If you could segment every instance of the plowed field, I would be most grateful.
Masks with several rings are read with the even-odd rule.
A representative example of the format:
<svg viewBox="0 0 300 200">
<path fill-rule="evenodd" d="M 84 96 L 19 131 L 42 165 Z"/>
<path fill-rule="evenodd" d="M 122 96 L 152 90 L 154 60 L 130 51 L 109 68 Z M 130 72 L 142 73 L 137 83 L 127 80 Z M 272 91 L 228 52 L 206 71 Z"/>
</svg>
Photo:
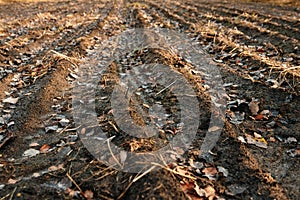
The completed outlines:
<svg viewBox="0 0 300 200">
<path fill-rule="evenodd" d="M 300 21 L 300 4 L 296 1 L 223 1 L 215 0 L 157 1 L 153 0 L 137 1 L 85 1 L 81 0 L 33 1 L 0 1 L 0 199 L 184 199 L 299 199 L 300 195 Z M 203 123 L 199 123 L 197 134 L 189 148 L 180 154 L 180 150 L 172 153 L 173 162 L 164 164 L 150 163 L 153 167 L 142 173 L 128 173 L 117 170 L 98 159 L 87 149 L 81 135 L 87 135 L 89 129 L 80 127 L 74 120 L 74 87 L 78 87 L 76 81 L 82 72 L 81 65 L 85 58 L 95 54 L 105 41 L 131 29 L 143 30 L 147 37 L 147 30 L 155 30 L 159 28 L 177 32 L 184 35 L 204 52 L 205 58 L 217 68 L 221 77 L 225 101 L 222 127 L 209 127 L 209 104 L 212 100 L 208 95 L 207 75 L 200 74 L 188 60 L 171 51 L 154 48 L 137 49 L 112 63 L 99 79 L 99 88 L 96 93 L 95 102 L 99 126 L 111 138 L 110 142 L 123 147 L 125 151 L 138 152 L 152 151 L 166 144 L 179 130 L 180 119 L 174 118 L 175 129 L 171 125 L 160 131 L 157 137 L 135 140 L 122 133 L 114 117 L 114 110 L 110 104 L 113 90 L 118 81 L 118 68 L 122 73 L 141 64 L 158 63 L 169 66 L 170 70 L 182 75 L 196 93 Z M 147 89 L 168 100 L 161 100 L 161 107 L 170 107 L 170 113 L 176 116 L 177 100 L 172 101 L 172 83 L 167 87 L 142 86 L 139 93 L 147 94 Z M 204 156 L 200 149 L 207 130 L 221 129 L 221 133 L 213 147 Z M 130 115 L 137 124 L 142 125 L 146 120 L 134 105 L 139 104 L 147 111 L 153 99 L 149 98 L 144 101 L 131 102 Z M 127 160 L 121 155 L 112 155 L 111 159 Z"/>
</svg>

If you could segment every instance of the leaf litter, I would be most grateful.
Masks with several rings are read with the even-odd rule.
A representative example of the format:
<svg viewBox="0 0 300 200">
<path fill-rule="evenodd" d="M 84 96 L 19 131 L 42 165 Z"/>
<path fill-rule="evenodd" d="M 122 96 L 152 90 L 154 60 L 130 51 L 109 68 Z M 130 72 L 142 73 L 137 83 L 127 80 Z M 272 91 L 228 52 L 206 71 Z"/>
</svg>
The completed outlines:
<svg viewBox="0 0 300 200">
<path fill-rule="evenodd" d="M 232 124 L 237 127 L 245 125 L 250 122 L 261 125 L 260 130 L 267 130 L 261 132 L 255 127 L 251 127 L 251 131 L 247 131 L 239 134 L 238 139 L 248 144 L 254 145 L 263 148 L 268 148 L 268 137 L 276 139 L 274 143 L 279 141 L 288 145 L 297 145 L 297 137 L 285 136 L 272 130 L 280 127 L 284 128 L 290 125 L 290 120 L 277 115 L 271 117 L 267 110 L 273 110 L 272 105 L 265 109 L 261 105 L 243 97 L 239 93 L 238 87 L 244 87 L 232 82 L 224 85 L 224 87 L 229 88 L 227 117 Z M 190 198 L 195 199 L 223 199 L 217 195 L 219 188 L 215 187 L 214 183 L 220 179 L 221 175 L 225 177 L 232 176 L 225 167 L 212 165 L 194 155 L 186 161 L 183 156 L 175 156 L 174 160 L 179 161 L 170 165 L 170 168 L 175 169 L 180 178 L 184 180 L 188 189 L 184 186 L 185 190 Z M 23 155 L 27 157 L 46 156 L 44 155 L 38 155 L 43 152 L 48 154 L 51 147 L 56 149 L 61 158 L 66 158 L 66 155 L 71 155 L 75 161 L 80 150 L 75 149 L 73 155 L 71 146 L 78 140 L 77 129 L 73 125 L 71 118 L 58 115 L 68 110 L 64 97 L 58 97 L 53 100 L 52 109 L 58 113 L 56 117 L 50 117 L 45 124 L 41 133 L 37 134 L 37 138 L 46 132 L 49 137 L 59 135 L 59 139 L 54 142 L 50 143 L 43 141 L 32 142 L 29 149 L 25 151 Z M 10 86 L 19 90 L 23 89 L 31 85 L 36 83 L 51 71 L 51 66 L 38 57 L 34 65 L 20 66 L 23 62 L 28 62 L 31 58 L 35 56 L 35 50 L 30 50 L 28 53 L 21 55 L 21 58 L 9 61 L 9 65 L 16 70 L 19 66 L 19 73 L 15 73 Z M 269 77 L 267 71 L 256 66 L 250 66 L 247 59 L 243 57 L 241 52 L 236 53 L 235 49 L 228 53 L 225 44 L 224 51 L 215 57 L 215 61 L 220 64 L 231 62 L 235 65 L 236 69 L 239 67 L 247 71 L 250 80 L 254 82 L 266 80 L 267 85 L 273 88 L 280 88 L 284 87 L 284 78 L 286 74 L 282 74 L 282 78 Z M 6 93 L 8 97 L 1 102 L 5 104 L 5 110 L 7 114 L 0 116 L 1 131 L 6 134 L 9 126 L 14 127 L 14 121 L 10 120 L 14 107 L 10 106 L 18 106 L 18 102 L 22 100 L 23 95 L 32 96 L 35 91 L 16 94 L 16 89 Z M 44 183 L 46 188 L 51 187 L 61 190 L 65 190 L 67 194 L 73 197 L 84 197 L 91 200 L 96 194 L 83 182 L 85 189 L 75 188 L 71 185 L 82 178 L 73 179 L 70 174 L 71 179 L 65 177 L 66 181 L 52 182 L 48 184 Z M 276 51 L 268 49 L 265 44 L 260 44 L 256 45 L 243 45 L 252 54 L 256 54 L 262 58 L 266 56 L 277 56 Z M 247 186 L 233 185 L 227 185 L 225 193 L 230 196 L 235 196 L 243 193 L 247 189 Z M 69 60 L 74 67 L 77 61 L 59 52 L 60 47 L 56 47 L 52 52 L 58 60 Z M 64 166 L 53 165 L 43 172 L 37 172 L 29 178 L 42 176 L 43 174 L 60 170 L 64 170 Z M 211 41 L 207 48 L 213 54 L 218 46 L 215 41 L 219 39 L 222 33 L 214 33 L 214 41 Z M 51 27 L 51 32 L 62 30 L 72 31 L 76 24 L 66 23 L 68 27 L 58 26 Z M 59 20 L 60 16 L 41 14 L 38 20 Z M 299 148 L 295 147 L 285 152 L 292 157 L 297 157 L 299 154 Z M 75 71 L 70 70 L 67 80 L 71 82 L 78 78 Z M 121 162 L 126 160 L 126 152 L 121 152 L 120 157 Z M 295 59 L 288 56 L 284 59 L 284 62 L 295 62 Z M 196 181 L 187 180 L 183 178 L 188 176 L 193 177 L 197 177 Z M 240 39 L 242 40 L 243 31 L 236 28 L 235 32 L 239 32 Z M 216 149 L 217 153 L 212 153 L 212 157 L 215 159 L 221 154 Z M 13 70 L 5 69 L 5 74 L 13 74 Z M 19 179 L 14 178 L 10 182 L 14 184 L 18 183 Z M 105 29 L 109 30 L 111 25 L 105 24 Z M 25 44 L 30 41 L 25 38 L 24 41 L 19 41 Z M 233 139 L 223 138 L 222 143 Z M 211 130 L 218 130 L 219 127 L 212 127 Z M 85 169 L 91 170 L 88 163 Z M 286 114 L 280 110 L 280 115 Z M 2 141 L 7 137 L 2 135 Z M 77 171 L 78 174 L 84 174 L 80 171 Z M 202 38 L 209 41 L 209 37 L 205 38 Z M 71 20 L 74 13 L 70 15 Z M 251 98 L 257 94 L 252 94 Z M 69 170 L 74 169 L 70 166 Z M 274 108 L 276 111 L 280 108 Z M 38 22 L 32 21 L 33 24 Z"/>
</svg>

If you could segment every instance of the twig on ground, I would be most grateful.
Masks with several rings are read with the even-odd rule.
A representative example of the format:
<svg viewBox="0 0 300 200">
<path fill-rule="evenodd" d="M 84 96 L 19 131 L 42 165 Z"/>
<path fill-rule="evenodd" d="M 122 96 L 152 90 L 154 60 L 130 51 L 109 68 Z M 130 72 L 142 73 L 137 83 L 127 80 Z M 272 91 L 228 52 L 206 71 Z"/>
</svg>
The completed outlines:
<svg viewBox="0 0 300 200">
<path fill-rule="evenodd" d="M 110 140 L 114 138 L 115 136 L 112 137 L 107 139 L 107 143 L 110 153 L 111 154 L 113 158 L 120 167 L 122 168 L 122 165 L 121 164 L 115 156 L 112 151 L 110 145 Z"/>
<path fill-rule="evenodd" d="M 80 62 L 80 60 L 78 58 L 70 57 L 56 51 L 52 50 L 49 50 L 56 55 L 61 59 L 64 59 L 68 61 L 72 64 L 74 65 L 74 67 L 78 68 L 78 65 L 76 63 Z"/>
<path fill-rule="evenodd" d="M 17 188 L 16 186 L 10 196 L 9 200 L 12 200 L 15 192 Z"/>
<path fill-rule="evenodd" d="M 181 176 L 187 178 L 194 180 L 196 180 L 196 177 L 195 177 L 188 175 L 183 174 L 175 171 L 176 170 L 173 170 L 168 167 L 162 165 L 158 163 L 155 163 L 151 162 L 152 165 L 158 166 L 168 171 Z"/>
<path fill-rule="evenodd" d="M 157 167 L 155 166 L 153 166 L 147 170 L 143 173 L 142 174 L 138 173 L 132 181 L 130 181 L 130 182 L 122 193 L 118 196 L 117 200 L 121 199 L 126 193 L 128 190 L 132 185 L 134 183 L 140 179 L 144 176 L 149 173 L 155 168 Z M 132 179 L 132 176 L 129 178 Z"/>
<path fill-rule="evenodd" d="M 174 81 L 164 88 L 154 95 L 157 96 L 158 95 L 173 85 L 177 80 Z"/>
<path fill-rule="evenodd" d="M 80 192 L 80 193 L 84 193 L 83 192 L 82 190 L 72 177 L 68 174 L 70 173 L 67 173 L 66 175 L 69 179 L 76 187 Z"/>
</svg>

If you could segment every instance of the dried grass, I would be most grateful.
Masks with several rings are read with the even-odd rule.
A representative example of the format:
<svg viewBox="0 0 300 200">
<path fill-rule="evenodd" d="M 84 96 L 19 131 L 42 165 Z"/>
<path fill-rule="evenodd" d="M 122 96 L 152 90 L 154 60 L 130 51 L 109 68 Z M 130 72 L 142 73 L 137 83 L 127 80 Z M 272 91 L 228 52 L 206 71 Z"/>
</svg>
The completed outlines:
<svg viewBox="0 0 300 200">
<path fill-rule="evenodd" d="M 259 61 L 259 63 L 263 63 L 269 67 L 270 71 L 269 76 L 273 75 L 277 76 L 277 80 L 279 84 L 287 83 L 291 88 L 293 90 L 298 93 L 296 88 L 300 87 L 299 86 L 300 74 L 300 66 L 295 66 L 281 62 L 276 59 L 264 56 L 260 56 L 262 55 L 254 49 L 242 44 L 237 43 L 234 41 L 232 36 L 236 36 L 240 35 L 246 38 L 249 37 L 237 29 L 227 29 L 222 27 L 218 24 L 211 21 L 206 22 L 208 23 L 201 22 L 196 24 L 190 27 L 197 33 L 199 33 L 205 38 L 213 38 L 213 43 L 218 46 L 222 49 L 229 47 L 232 49 L 231 54 L 235 51 L 239 52 L 239 55 L 243 57 L 250 57 L 254 60 Z M 238 23 L 243 23 L 247 26 L 251 26 L 252 24 L 248 22 L 243 20 Z M 215 16 L 206 16 L 209 17 L 215 19 Z M 270 45 L 276 50 L 276 47 L 271 44 Z M 266 30 L 260 30 L 263 32 Z"/>
</svg>

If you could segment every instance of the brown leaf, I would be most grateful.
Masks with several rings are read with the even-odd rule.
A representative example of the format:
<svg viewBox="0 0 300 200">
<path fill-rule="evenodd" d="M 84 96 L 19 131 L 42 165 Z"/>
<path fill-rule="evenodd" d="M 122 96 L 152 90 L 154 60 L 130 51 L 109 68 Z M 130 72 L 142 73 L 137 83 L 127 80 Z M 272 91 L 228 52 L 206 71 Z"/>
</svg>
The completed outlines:
<svg viewBox="0 0 300 200">
<path fill-rule="evenodd" d="M 84 128 L 82 128 L 80 132 L 81 134 L 85 134 L 86 133 L 86 129 Z"/>
<path fill-rule="evenodd" d="M 206 197 L 210 200 L 213 200 L 215 196 L 215 192 L 216 192 L 214 188 L 213 187 L 208 185 L 205 189 L 204 189 L 206 193 Z"/>
<path fill-rule="evenodd" d="M 54 166 L 54 165 L 49 167 L 48 170 L 51 171 L 56 171 L 60 169 L 64 169 L 63 168 L 64 165 L 62 164 L 57 165 L 59 166 Z"/>
<path fill-rule="evenodd" d="M 65 193 L 69 195 L 70 197 L 74 197 L 80 193 L 79 191 L 76 191 L 70 188 L 67 188 L 65 191 Z"/>
<path fill-rule="evenodd" d="M 40 145 L 39 144 L 35 142 L 32 143 L 28 146 L 32 147 L 36 147 Z"/>
<path fill-rule="evenodd" d="M 252 115 L 257 115 L 257 114 L 259 110 L 259 106 L 257 105 L 260 103 L 254 100 L 252 100 L 249 104 L 249 108 L 251 112 Z"/>
<path fill-rule="evenodd" d="M 197 187 L 196 183 L 192 181 L 188 182 L 185 182 L 187 183 L 181 185 L 182 187 L 182 189 L 187 196 L 188 196 L 190 200 L 204 200 L 204 198 L 200 197 L 197 192 L 199 192 L 195 190 L 196 188 L 199 189 L 199 187 Z"/>
<path fill-rule="evenodd" d="M 51 147 L 47 144 L 45 144 L 40 148 L 40 152 L 43 153 L 47 153 L 50 148 Z"/>
<path fill-rule="evenodd" d="M 206 175 L 212 175 L 213 176 L 217 174 L 218 172 L 216 168 L 214 167 L 209 167 L 205 168 L 201 171 Z"/>
<path fill-rule="evenodd" d="M 254 117 L 256 121 L 257 120 L 262 120 L 266 117 L 262 114 L 260 114 Z"/>
<path fill-rule="evenodd" d="M 19 179 L 14 179 L 10 178 L 7 183 L 10 184 L 15 184 L 19 181 L 21 180 Z"/>
<path fill-rule="evenodd" d="M 93 198 L 93 192 L 90 190 L 86 190 L 83 194 L 86 199 L 88 200 L 92 200 Z"/>
</svg>

